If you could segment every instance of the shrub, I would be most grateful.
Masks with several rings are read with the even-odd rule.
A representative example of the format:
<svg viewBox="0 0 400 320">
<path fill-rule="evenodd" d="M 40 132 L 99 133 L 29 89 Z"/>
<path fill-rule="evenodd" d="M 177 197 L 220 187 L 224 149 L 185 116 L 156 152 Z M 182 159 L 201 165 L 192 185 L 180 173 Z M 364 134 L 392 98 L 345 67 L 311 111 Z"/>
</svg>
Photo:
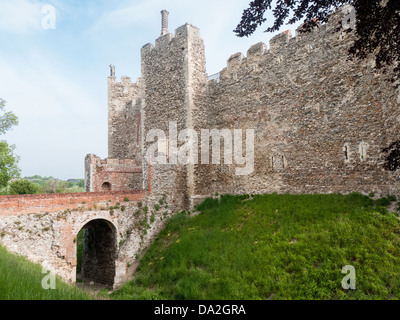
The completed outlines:
<svg viewBox="0 0 400 320">
<path fill-rule="evenodd" d="M 32 182 L 28 180 L 18 180 L 10 183 L 10 189 L 9 193 L 12 195 L 37 194 L 39 190 L 39 186 Z"/>
<path fill-rule="evenodd" d="M 125 197 L 124 200 L 124 202 L 129 202 L 130 201 L 128 197 Z"/>
<path fill-rule="evenodd" d="M 375 201 L 376 206 L 387 207 L 391 202 L 388 198 L 382 197 L 384 198 L 380 198 Z"/>
</svg>

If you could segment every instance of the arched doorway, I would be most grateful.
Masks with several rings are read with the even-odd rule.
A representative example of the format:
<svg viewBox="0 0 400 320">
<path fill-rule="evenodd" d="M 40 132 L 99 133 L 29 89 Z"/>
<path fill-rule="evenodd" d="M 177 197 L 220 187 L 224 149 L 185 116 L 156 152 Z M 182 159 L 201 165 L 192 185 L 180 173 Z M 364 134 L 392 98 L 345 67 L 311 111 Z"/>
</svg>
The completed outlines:
<svg viewBox="0 0 400 320">
<path fill-rule="evenodd" d="M 111 184 L 108 182 L 104 182 L 106 183 L 103 183 L 101 188 L 103 192 L 107 192 L 111 191 Z"/>
<path fill-rule="evenodd" d="M 115 264 L 117 253 L 117 231 L 114 225 L 109 221 L 101 219 L 91 221 L 82 227 L 77 237 L 77 279 L 83 280 L 86 283 L 94 282 L 95 283 L 110 286 L 114 286 L 115 270 Z"/>
</svg>

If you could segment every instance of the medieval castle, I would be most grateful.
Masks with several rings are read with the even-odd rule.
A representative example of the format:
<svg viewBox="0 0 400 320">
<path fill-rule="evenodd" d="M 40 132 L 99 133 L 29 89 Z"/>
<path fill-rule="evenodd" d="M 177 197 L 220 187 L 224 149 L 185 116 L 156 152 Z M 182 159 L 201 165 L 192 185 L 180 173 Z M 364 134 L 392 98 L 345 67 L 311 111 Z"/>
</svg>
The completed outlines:
<svg viewBox="0 0 400 320">
<path fill-rule="evenodd" d="M 211 78 L 206 73 L 205 48 L 198 29 L 189 24 L 180 27 L 172 34 L 168 32 L 168 11 L 162 11 L 162 33 L 155 43 L 145 45 L 141 51 L 142 77 L 133 84 L 128 76 L 117 82 L 113 65 L 108 80 L 108 141 L 109 159 L 102 160 L 92 154 L 86 157 L 86 191 L 117 191 L 143 188 L 150 195 L 166 195 L 182 209 L 187 209 L 211 194 L 269 193 L 274 192 L 305 193 L 353 192 L 399 193 L 399 180 L 395 173 L 383 170 L 384 155 L 382 150 L 400 137 L 400 96 L 384 75 L 374 72 L 374 59 L 363 61 L 348 61 L 348 49 L 355 35 L 337 29 L 343 18 L 343 13 L 339 10 L 328 22 L 309 34 L 296 32 L 295 38 L 288 31 L 274 37 L 267 46 L 263 43 L 256 44 L 249 49 L 246 56 L 241 53 L 234 54 L 227 60 L 227 67 Z M 218 129 L 225 144 L 233 142 L 222 134 L 223 130 L 254 130 L 254 170 L 248 175 L 235 175 L 235 165 L 228 161 L 187 164 L 169 163 L 150 165 L 146 152 L 150 145 L 147 137 L 149 131 L 156 129 L 169 133 L 159 145 L 170 153 L 174 134 L 188 128 L 199 132 L 203 129 Z M 176 125 L 171 134 L 171 123 Z"/>
<path fill-rule="evenodd" d="M 3 196 L 0 202 L 0 244 L 12 252 L 20 254 L 61 276 L 66 281 L 75 283 L 77 275 L 77 236 L 84 229 L 84 249 L 81 274 L 86 280 L 117 287 L 131 276 L 140 256 L 175 212 L 192 208 L 203 199 L 214 194 L 295 193 L 342 193 L 355 192 L 399 195 L 399 172 L 384 170 L 385 155 L 382 151 L 400 138 L 400 94 L 387 75 L 376 72 L 373 57 L 363 61 L 346 59 L 355 33 L 337 29 L 343 20 L 343 13 L 340 9 L 325 23 L 311 33 L 282 33 L 271 39 L 268 49 L 265 43 L 254 44 L 245 55 L 238 53 L 231 56 L 219 74 L 207 77 L 204 44 L 197 28 L 189 24 L 180 27 L 172 34 L 168 32 L 168 12 L 162 11 L 162 33 L 155 43 L 145 45 L 141 51 L 142 77 L 133 84 L 128 76 L 117 82 L 113 65 L 108 80 L 108 158 L 103 160 L 94 155 L 88 155 L 85 160 L 86 194 Z M 202 161 L 177 161 L 186 151 Z M 163 211 L 154 209 L 157 202 L 165 204 Z"/>
</svg>

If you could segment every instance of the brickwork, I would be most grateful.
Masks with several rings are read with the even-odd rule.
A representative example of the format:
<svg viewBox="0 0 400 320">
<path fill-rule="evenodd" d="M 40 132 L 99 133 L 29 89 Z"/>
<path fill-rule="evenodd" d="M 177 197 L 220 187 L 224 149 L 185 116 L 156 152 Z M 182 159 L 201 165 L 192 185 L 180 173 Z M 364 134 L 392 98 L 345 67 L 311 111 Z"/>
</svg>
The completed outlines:
<svg viewBox="0 0 400 320">
<path fill-rule="evenodd" d="M 113 159 L 109 158 L 103 160 L 94 155 L 88 155 L 85 160 L 85 176 L 86 185 L 85 187 L 87 192 L 101 192 L 116 191 L 137 190 L 141 190 L 143 187 L 142 165 L 135 159 Z"/>
<path fill-rule="evenodd" d="M 128 275 L 127 262 L 131 263 L 135 256 L 148 246 L 164 225 L 163 212 L 145 235 L 140 228 L 150 217 L 137 215 L 142 200 L 150 209 L 162 197 L 168 204 L 168 216 L 180 210 L 190 209 L 204 198 L 217 192 L 221 194 L 266 193 L 305 193 L 356 192 L 400 195 L 400 173 L 385 171 L 383 150 L 400 138 L 400 92 L 388 81 L 390 74 L 380 74 L 373 69 L 374 56 L 363 61 L 346 59 L 355 34 L 336 29 L 344 18 L 340 9 L 327 23 L 307 34 L 284 32 L 274 37 L 269 44 L 259 43 L 252 46 L 246 54 L 236 53 L 227 60 L 227 66 L 212 80 L 207 79 L 204 43 L 197 28 L 189 24 L 180 27 L 172 34 L 168 32 L 165 14 L 162 36 L 141 48 L 141 78 L 134 84 L 127 76 L 116 82 L 114 66 L 108 79 L 109 158 L 103 160 L 93 154 L 85 158 L 86 194 L 12 196 L 0 198 L 0 242 L 12 251 L 28 256 L 32 260 L 49 266 L 68 281 L 74 282 L 76 261 L 76 235 L 85 226 L 92 232 L 103 234 L 95 243 L 103 243 L 104 251 L 88 252 L 87 260 L 104 261 L 99 264 L 86 264 L 87 272 L 91 278 L 108 283 L 121 284 Z M 242 130 L 243 153 L 247 152 L 245 142 L 247 128 L 254 131 L 254 170 L 247 175 L 237 175 L 238 163 L 226 164 L 225 153 L 221 150 L 221 164 L 211 164 L 211 153 L 209 163 L 181 164 L 175 157 L 188 140 L 179 134 L 186 128 L 199 134 L 202 129 L 231 133 L 235 130 Z M 164 148 L 149 157 L 166 156 L 166 164 L 153 164 L 147 156 L 148 150 L 158 141 L 148 138 L 153 129 L 165 133 L 159 144 Z M 122 202 L 126 196 L 131 202 L 126 209 L 109 210 L 108 203 Z M 212 150 L 211 138 L 203 144 Z M 119 245 L 115 258 L 109 259 L 115 252 L 115 244 Z M 230 139 L 221 140 L 221 149 Z M 197 151 L 201 154 L 202 140 Z"/>
<path fill-rule="evenodd" d="M 77 251 L 77 236 L 80 230 L 85 229 L 85 241 L 83 277 L 87 280 L 105 284 L 117 288 L 132 277 L 134 269 L 137 264 L 137 255 L 141 255 L 149 246 L 173 213 L 170 208 L 158 211 L 153 210 L 154 203 L 147 201 L 144 192 L 120 192 L 68 194 L 42 195 L 10 196 L 0 197 L 0 244 L 7 248 L 10 252 L 25 256 L 32 262 L 41 264 L 47 269 L 62 277 L 66 282 L 75 283 L 76 279 Z M 145 213 L 144 206 L 149 207 L 149 214 Z M 150 219 L 152 213 L 154 219 Z"/>
<path fill-rule="evenodd" d="M 95 205 L 106 203 L 111 200 L 113 202 L 123 202 L 125 198 L 129 199 L 131 201 L 136 201 L 143 200 L 145 195 L 142 191 L 124 191 L 122 192 L 109 192 L 105 193 L 101 192 L 93 193 L 52 194 L 28 195 L 4 196 L 0 196 L 0 216 L 14 216 L 52 212 L 84 208 L 89 208 Z"/>
</svg>

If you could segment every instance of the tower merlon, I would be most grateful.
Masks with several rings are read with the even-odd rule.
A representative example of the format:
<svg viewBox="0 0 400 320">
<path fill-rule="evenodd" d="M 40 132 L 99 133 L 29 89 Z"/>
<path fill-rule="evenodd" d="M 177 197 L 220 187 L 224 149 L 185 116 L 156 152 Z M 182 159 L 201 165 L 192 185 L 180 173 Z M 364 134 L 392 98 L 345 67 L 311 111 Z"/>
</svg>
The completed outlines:
<svg viewBox="0 0 400 320">
<path fill-rule="evenodd" d="M 237 53 L 232 55 L 227 61 L 227 66 L 229 69 L 240 65 L 241 64 L 243 59 L 245 59 L 244 55 L 240 52 Z"/>
<path fill-rule="evenodd" d="M 279 49 L 287 45 L 291 39 L 292 37 L 290 29 L 285 31 L 275 36 L 271 39 L 269 43 L 271 52 L 274 53 L 278 51 L 279 51 Z"/>
<path fill-rule="evenodd" d="M 261 56 L 265 54 L 268 50 L 267 51 L 267 46 L 265 43 L 261 42 L 258 43 L 250 47 L 247 52 L 247 57 L 250 62 L 252 59 L 256 59 Z"/>
</svg>

